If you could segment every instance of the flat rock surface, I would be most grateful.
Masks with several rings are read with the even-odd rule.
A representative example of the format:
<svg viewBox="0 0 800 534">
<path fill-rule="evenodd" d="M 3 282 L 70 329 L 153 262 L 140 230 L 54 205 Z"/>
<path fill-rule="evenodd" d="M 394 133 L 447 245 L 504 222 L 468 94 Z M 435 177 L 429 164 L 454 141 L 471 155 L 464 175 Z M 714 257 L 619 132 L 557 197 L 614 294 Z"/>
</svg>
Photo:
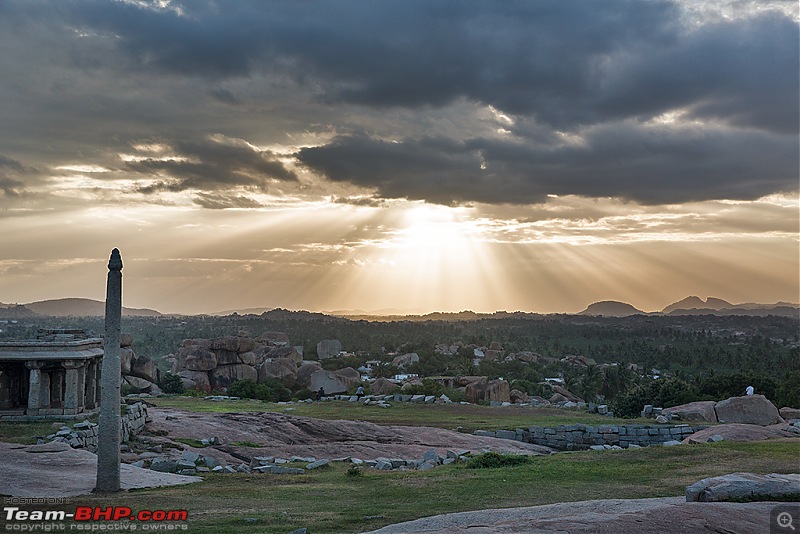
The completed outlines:
<svg viewBox="0 0 800 534">
<path fill-rule="evenodd" d="M 85 450 L 73 449 L 64 444 L 51 444 L 29 446 L 0 442 L 0 456 L 2 463 L 0 470 L 0 494 L 18 497 L 66 497 L 90 494 L 95 486 L 97 468 L 97 455 Z M 121 489 L 128 489 L 178 485 L 201 481 L 199 477 L 177 475 L 157 472 L 122 464 L 121 469 Z"/>
<path fill-rule="evenodd" d="M 715 425 L 695 433 L 684 439 L 684 443 L 704 443 L 712 436 L 717 435 L 722 436 L 724 440 L 735 441 L 756 441 L 776 438 L 795 437 L 799 436 L 785 429 L 790 425 L 783 423 L 767 426 L 748 424 L 730 423 L 726 424 Z"/>
<path fill-rule="evenodd" d="M 546 533 L 641 534 L 687 532 L 714 532 L 730 534 L 765 533 L 770 531 L 770 512 L 778 503 L 773 502 L 741 503 L 707 503 L 685 502 L 684 497 L 669 497 L 665 498 L 623 500 L 619 499 L 573 502 L 521 508 L 495 509 L 440 515 L 388 526 L 373 532 L 384 534 L 415 533 L 458 533 L 467 532 L 476 534 L 493 533 Z"/>
<path fill-rule="evenodd" d="M 383 457 L 410 459 L 420 459 L 429 448 L 434 448 L 442 455 L 448 450 L 469 450 L 477 454 L 485 450 L 521 454 L 550 454 L 551 449 L 533 444 L 472 435 L 439 428 L 403 426 L 385 426 L 362 421 L 326 420 L 270 412 L 258 413 L 198 413 L 166 408 L 149 408 L 153 421 L 146 428 L 160 432 L 166 431 L 169 438 L 209 439 L 219 437 L 223 445 L 194 450 L 201 454 L 211 455 L 228 462 L 239 462 L 219 452 L 247 457 L 272 456 L 287 458 L 294 456 L 325 458 L 355 457 L 365 460 Z M 232 445 L 238 442 L 260 445 L 257 447 Z"/>
</svg>

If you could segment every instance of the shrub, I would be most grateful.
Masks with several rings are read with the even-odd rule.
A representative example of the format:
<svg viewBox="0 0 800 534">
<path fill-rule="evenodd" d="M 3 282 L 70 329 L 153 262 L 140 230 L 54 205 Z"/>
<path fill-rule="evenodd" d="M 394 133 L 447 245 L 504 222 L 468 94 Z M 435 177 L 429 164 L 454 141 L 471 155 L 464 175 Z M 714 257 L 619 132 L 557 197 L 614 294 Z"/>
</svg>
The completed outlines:
<svg viewBox="0 0 800 534">
<path fill-rule="evenodd" d="M 314 399 L 316 394 L 307 388 L 303 388 L 294 393 L 293 397 L 299 400 Z"/>
<path fill-rule="evenodd" d="M 511 467 L 525 464 L 529 462 L 532 457 L 524 455 L 502 454 L 495 452 L 488 452 L 479 455 L 472 458 L 466 463 L 466 467 L 471 469 L 494 468 Z"/>
<path fill-rule="evenodd" d="M 346 476 L 354 478 L 360 477 L 364 474 L 362 470 L 359 466 L 353 465 L 351 467 L 347 469 L 346 473 Z"/>
<path fill-rule="evenodd" d="M 800 408 L 800 387 L 797 386 L 800 384 L 800 371 L 790 371 L 785 375 L 785 379 L 778 389 L 776 400 L 777 407 L 787 407 Z M 756 393 L 758 393 L 758 389 L 756 389 Z"/>
<path fill-rule="evenodd" d="M 264 382 L 258 384 L 251 380 L 246 380 L 236 381 L 230 384 L 227 391 L 228 395 L 259 400 L 266 402 L 278 402 L 291 400 L 292 395 L 291 391 L 282 386 L 280 382 L 274 379 L 269 379 Z"/>
<path fill-rule="evenodd" d="M 644 405 L 649 404 L 661 407 L 669 407 L 687 403 L 698 399 L 699 395 L 693 387 L 684 381 L 676 378 L 653 380 L 637 386 L 630 390 L 616 396 L 610 406 L 616 416 L 623 417 L 638 417 Z"/>
<path fill-rule="evenodd" d="M 180 376 L 167 373 L 162 379 L 160 387 L 164 393 L 173 394 L 180 394 L 184 393 L 185 389 L 182 380 Z"/>
</svg>

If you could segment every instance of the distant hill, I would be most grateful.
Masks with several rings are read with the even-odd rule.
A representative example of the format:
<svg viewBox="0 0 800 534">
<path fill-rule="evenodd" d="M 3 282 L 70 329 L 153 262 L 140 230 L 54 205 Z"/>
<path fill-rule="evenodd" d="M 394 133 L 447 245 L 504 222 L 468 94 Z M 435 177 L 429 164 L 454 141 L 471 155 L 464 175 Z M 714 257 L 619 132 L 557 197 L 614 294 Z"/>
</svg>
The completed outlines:
<svg viewBox="0 0 800 534">
<path fill-rule="evenodd" d="M 235 314 L 242 315 L 260 315 L 269 312 L 275 308 L 261 307 L 255 307 L 253 308 L 242 308 L 227 310 L 210 313 L 207 315 L 214 316 L 226 316 Z"/>
<path fill-rule="evenodd" d="M 66 298 L 62 299 L 46 300 L 26 304 L 23 306 L 37 315 L 56 316 L 103 316 L 105 313 L 105 303 L 103 302 L 90 299 L 78 298 Z M 122 307 L 122 314 L 126 316 L 161 316 L 160 312 L 149 309 L 141 309 Z"/>
<path fill-rule="evenodd" d="M 662 313 L 668 314 L 676 310 L 707 309 L 717 310 L 730 309 L 735 307 L 734 305 L 722 299 L 712 297 L 708 297 L 706 301 L 696 296 L 689 296 L 679 301 L 669 305 L 662 310 Z"/>
<path fill-rule="evenodd" d="M 14 304 L 2 304 L 0 307 L 0 319 L 9 320 L 14 320 L 24 318 L 36 317 L 39 315 L 25 306 Z"/>
<path fill-rule="evenodd" d="M 584 310 L 577 315 L 601 316 L 614 317 L 624 317 L 634 315 L 645 314 L 645 312 L 641 311 L 629 304 L 616 301 L 600 301 L 590 305 Z"/>
<path fill-rule="evenodd" d="M 800 312 L 800 305 L 786 302 L 779 302 L 772 304 L 749 303 L 733 304 L 722 299 L 709 297 L 704 301 L 696 296 L 690 296 L 664 308 L 661 313 L 671 315 L 750 315 L 765 316 L 770 315 L 796 317 Z"/>
</svg>

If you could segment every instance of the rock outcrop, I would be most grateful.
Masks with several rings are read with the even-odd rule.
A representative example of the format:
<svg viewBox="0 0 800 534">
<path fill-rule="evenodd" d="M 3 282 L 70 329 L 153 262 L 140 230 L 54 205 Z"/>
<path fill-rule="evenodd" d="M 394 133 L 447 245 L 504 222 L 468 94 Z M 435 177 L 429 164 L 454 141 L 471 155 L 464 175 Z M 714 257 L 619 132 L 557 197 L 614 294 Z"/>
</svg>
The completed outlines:
<svg viewBox="0 0 800 534">
<path fill-rule="evenodd" d="M 419 355 L 416 353 L 408 353 L 396 357 L 393 359 L 391 364 L 401 369 L 405 369 L 409 365 L 419 362 Z"/>
<path fill-rule="evenodd" d="M 784 422 L 775 406 L 764 395 L 748 395 L 750 396 L 733 397 L 716 403 L 715 410 L 718 421 L 722 423 L 733 423 L 752 424 L 766 426 Z"/>
<path fill-rule="evenodd" d="M 502 380 L 496 380 L 488 381 L 486 377 L 473 377 L 479 379 L 470 382 L 465 387 L 465 391 L 466 401 L 474 403 L 481 401 L 511 402 L 509 382 Z"/>
<path fill-rule="evenodd" d="M 800 474 L 772 474 L 762 475 L 750 473 L 735 473 L 727 475 L 704 479 L 687 487 L 685 494 L 686 502 L 717 502 L 750 500 L 781 501 L 786 497 L 800 493 Z"/>
<path fill-rule="evenodd" d="M 338 357 L 342 349 L 342 343 L 338 340 L 333 339 L 331 340 L 321 340 L 317 345 L 317 355 L 320 360 L 329 358 Z"/>
<path fill-rule="evenodd" d="M 391 381 L 385 378 L 378 378 L 371 384 L 370 389 L 372 394 L 380 395 L 384 395 L 389 394 L 397 389 L 398 389 L 398 385 Z"/>
<path fill-rule="evenodd" d="M 138 393 L 159 394 L 161 391 L 157 384 L 160 380 L 160 372 L 156 364 L 152 359 L 145 355 L 137 356 L 132 348 L 133 338 L 131 334 L 125 333 L 120 334 L 120 345 L 121 373 L 122 383 L 127 385 Z"/>
<path fill-rule="evenodd" d="M 297 370 L 297 364 L 302 361 L 302 348 L 288 346 L 288 335 L 277 333 L 264 334 L 258 341 L 242 332 L 237 336 L 228 336 L 212 339 L 185 339 L 174 357 L 173 372 L 182 378 L 184 387 L 207 391 L 226 388 L 235 381 L 250 380 L 257 382 L 272 378 L 279 380 L 286 388 L 295 385 Z M 145 364 L 134 362 L 131 367 L 133 375 Z"/>
</svg>

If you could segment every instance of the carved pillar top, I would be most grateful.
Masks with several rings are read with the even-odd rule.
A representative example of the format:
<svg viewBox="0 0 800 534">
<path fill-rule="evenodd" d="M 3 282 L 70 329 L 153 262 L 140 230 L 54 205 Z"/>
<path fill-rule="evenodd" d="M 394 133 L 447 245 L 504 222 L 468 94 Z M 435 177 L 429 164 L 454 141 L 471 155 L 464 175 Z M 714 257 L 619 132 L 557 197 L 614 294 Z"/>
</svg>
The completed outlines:
<svg viewBox="0 0 800 534">
<path fill-rule="evenodd" d="M 114 248 L 111 254 L 108 265 L 108 269 L 112 271 L 121 271 L 123 267 L 123 263 L 122 262 L 120 253 L 118 249 Z"/>
<path fill-rule="evenodd" d="M 25 366 L 29 369 L 33 370 L 34 369 L 40 369 L 43 367 L 44 363 L 43 361 L 34 360 L 30 360 L 25 362 Z"/>
<path fill-rule="evenodd" d="M 67 360 L 60 362 L 63 367 L 68 370 L 72 369 L 76 369 L 80 368 L 84 366 L 86 362 L 79 360 Z"/>
</svg>

